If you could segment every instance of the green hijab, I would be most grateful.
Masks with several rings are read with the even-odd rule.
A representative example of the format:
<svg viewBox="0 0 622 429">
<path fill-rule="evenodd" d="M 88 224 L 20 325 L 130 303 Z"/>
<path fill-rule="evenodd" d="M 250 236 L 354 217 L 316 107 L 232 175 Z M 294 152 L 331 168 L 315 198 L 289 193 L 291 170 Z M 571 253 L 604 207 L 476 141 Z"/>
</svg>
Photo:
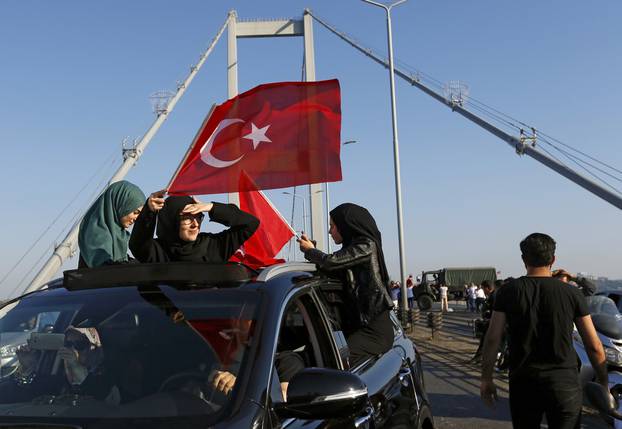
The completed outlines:
<svg viewBox="0 0 622 429">
<path fill-rule="evenodd" d="M 127 181 L 120 181 L 110 185 L 102 195 L 94 202 L 85 215 L 80 225 L 78 241 L 81 256 L 88 267 L 96 267 L 109 262 L 122 262 L 128 260 L 127 252 L 130 233 L 121 225 L 121 219 L 143 205 L 146 199 L 144 193 L 135 185 Z"/>
</svg>

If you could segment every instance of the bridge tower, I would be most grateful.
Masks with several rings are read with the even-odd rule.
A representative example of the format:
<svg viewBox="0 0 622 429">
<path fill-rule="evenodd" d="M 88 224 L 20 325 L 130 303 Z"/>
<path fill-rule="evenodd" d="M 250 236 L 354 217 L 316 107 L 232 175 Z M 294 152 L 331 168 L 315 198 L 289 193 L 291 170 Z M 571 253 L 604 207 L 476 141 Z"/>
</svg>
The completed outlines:
<svg viewBox="0 0 622 429">
<path fill-rule="evenodd" d="M 315 62 L 312 17 L 306 9 L 302 19 L 270 20 L 254 20 L 250 21 L 238 20 L 236 12 L 233 10 L 229 12 L 228 28 L 228 58 L 227 62 L 228 82 L 228 98 L 232 98 L 238 95 L 238 74 L 237 39 L 244 38 L 289 37 L 304 37 L 304 71 L 305 81 L 315 81 Z M 319 249 L 328 252 L 327 225 L 325 221 L 322 194 L 327 195 L 321 184 L 311 184 L 309 188 L 309 202 L 311 222 L 311 235 L 316 242 Z M 237 193 L 231 193 L 228 201 L 239 205 L 239 198 Z"/>
</svg>

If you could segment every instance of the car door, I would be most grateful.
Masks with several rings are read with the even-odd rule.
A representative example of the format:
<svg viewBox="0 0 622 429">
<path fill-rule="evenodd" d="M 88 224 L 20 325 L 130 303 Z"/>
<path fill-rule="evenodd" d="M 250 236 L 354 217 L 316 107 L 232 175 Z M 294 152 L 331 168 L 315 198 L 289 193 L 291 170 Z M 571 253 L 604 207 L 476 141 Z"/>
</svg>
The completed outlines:
<svg viewBox="0 0 622 429">
<path fill-rule="evenodd" d="M 309 289 L 304 292 L 295 294 L 286 302 L 279 334 L 279 341 L 287 342 L 289 348 L 294 347 L 294 351 L 303 355 L 306 367 L 324 367 L 336 369 L 341 369 L 341 360 L 336 353 L 337 348 L 332 338 L 324 311 L 320 307 L 316 298 Z M 371 428 L 366 422 L 365 416 L 359 416 L 337 420 L 307 420 L 288 418 L 282 419 L 272 411 L 266 421 L 269 428 L 308 429 L 320 428 L 327 429 L 338 429 L 357 428 L 364 429 Z M 271 403 L 276 403 L 284 400 L 281 390 L 279 376 L 275 366 L 270 387 Z M 290 340 L 293 332 L 295 341 Z"/>
<path fill-rule="evenodd" d="M 421 404 L 421 398 L 417 397 L 413 364 L 416 358 L 412 344 L 405 336 L 396 318 L 391 314 L 394 330 L 394 338 L 393 347 L 385 354 L 370 358 L 350 370 L 360 377 L 368 387 L 374 428 L 391 428 L 396 427 L 415 428 Z M 338 324 L 343 318 L 339 307 L 346 304 L 338 297 L 343 287 L 339 281 L 333 280 L 328 280 L 317 289 L 317 297 L 329 320 L 329 325 L 335 339 L 342 335 Z"/>
</svg>

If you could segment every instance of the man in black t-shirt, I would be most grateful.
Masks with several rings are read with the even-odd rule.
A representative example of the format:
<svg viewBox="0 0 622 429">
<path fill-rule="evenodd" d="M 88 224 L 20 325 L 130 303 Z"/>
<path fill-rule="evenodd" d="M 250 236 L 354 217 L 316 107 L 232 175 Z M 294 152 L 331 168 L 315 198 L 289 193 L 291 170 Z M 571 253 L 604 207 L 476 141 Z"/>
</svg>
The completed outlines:
<svg viewBox="0 0 622 429">
<path fill-rule="evenodd" d="M 551 276 L 551 267 L 555 260 L 555 241 L 547 235 L 534 232 L 519 243 L 527 275 L 509 282 L 497 292 L 491 321 L 484 344 L 481 385 L 481 398 L 489 405 L 493 405 L 496 398 L 496 388 L 492 379 L 494 361 L 506 322 L 509 335 L 510 407 L 514 429 L 539 429 L 542 417 L 546 414 L 549 429 L 570 429 L 579 427 L 582 397 L 577 368 L 577 359 L 572 342 L 573 322 L 577 328 L 596 374 L 598 382 L 607 390 L 607 375 L 604 352 L 591 320 L 584 297 L 579 289 L 571 287 Z"/>
</svg>

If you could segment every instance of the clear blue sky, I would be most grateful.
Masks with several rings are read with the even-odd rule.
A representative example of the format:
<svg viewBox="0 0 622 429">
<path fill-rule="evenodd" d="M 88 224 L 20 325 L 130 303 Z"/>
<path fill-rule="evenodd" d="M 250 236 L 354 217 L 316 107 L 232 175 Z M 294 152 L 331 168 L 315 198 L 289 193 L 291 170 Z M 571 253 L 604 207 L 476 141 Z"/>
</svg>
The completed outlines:
<svg viewBox="0 0 622 429">
<path fill-rule="evenodd" d="M 327 1 L 148 1 L 64 2 L 6 0 L 0 4 L 0 137 L 2 156 L 3 209 L 0 213 L 0 279 L 113 153 L 120 163 L 120 143 L 124 136 L 140 137 L 154 120 L 147 97 L 156 90 L 174 89 L 213 37 L 231 8 L 242 18 L 299 17 L 305 7 L 372 47 L 386 51 L 384 13 L 357 0 Z M 397 93 L 408 273 L 448 266 L 495 265 L 505 276 L 522 273 L 518 241 L 533 231 L 547 232 L 557 240 L 559 267 L 617 278 L 622 277 L 620 241 L 620 211 L 530 159 L 518 157 L 510 147 L 399 79 Z M 593 3 L 574 0 L 503 2 L 488 0 L 457 1 L 411 0 L 394 10 L 395 57 L 443 81 L 460 80 L 468 84 L 472 96 L 612 165 L 622 167 L 621 135 L 622 63 L 622 2 L 610 0 Z M 339 78 L 342 87 L 343 139 L 359 141 L 342 149 L 344 181 L 331 186 L 331 203 L 352 201 L 369 207 L 383 231 L 388 266 L 394 276 L 398 276 L 397 239 L 387 72 L 315 23 L 317 79 Z M 226 39 L 223 39 L 129 177 L 148 193 L 164 187 L 211 105 L 226 100 Z M 260 39 L 239 41 L 239 87 L 241 92 L 263 82 L 301 79 L 302 39 Z M 83 209 L 95 187 L 92 182 L 13 275 L 0 288 L 0 297 L 13 288 L 54 241 L 76 212 Z M 288 219 L 292 202 L 278 192 L 268 193 Z M 95 182 L 113 170 L 108 163 Z"/>
</svg>

